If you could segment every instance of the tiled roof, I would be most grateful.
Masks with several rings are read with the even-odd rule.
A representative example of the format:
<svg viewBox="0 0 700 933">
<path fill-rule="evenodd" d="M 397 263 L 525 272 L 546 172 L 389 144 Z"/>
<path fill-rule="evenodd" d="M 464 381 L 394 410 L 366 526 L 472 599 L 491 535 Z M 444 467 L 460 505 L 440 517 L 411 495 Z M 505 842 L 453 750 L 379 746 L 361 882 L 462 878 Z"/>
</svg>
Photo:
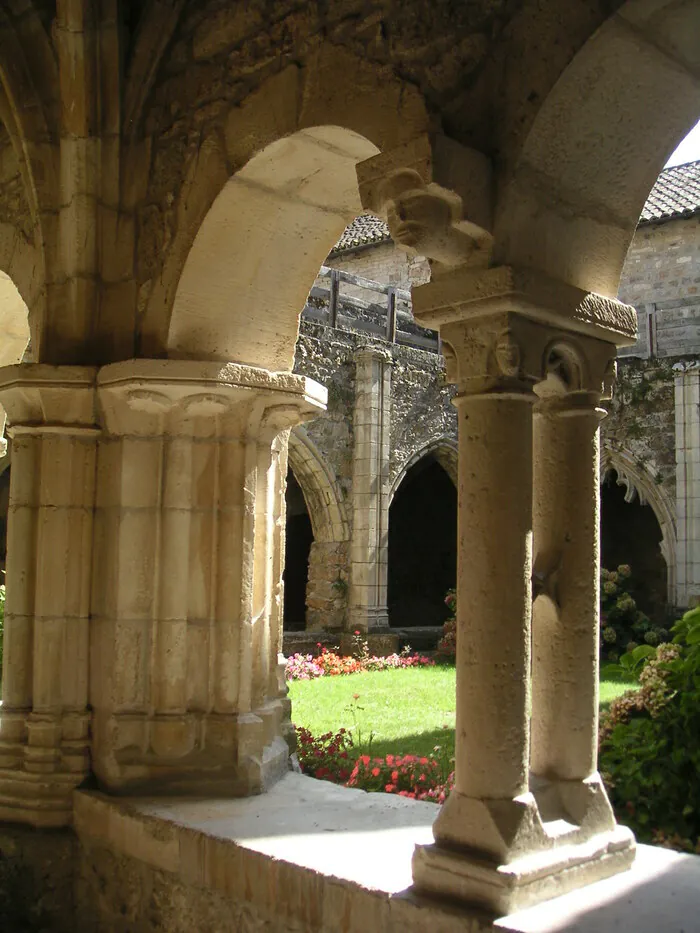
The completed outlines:
<svg viewBox="0 0 700 933">
<path fill-rule="evenodd" d="M 659 176 L 644 206 L 639 223 L 657 222 L 700 213 L 700 160 L 666 169 Z"/>
<path fill-rule="evenodd" d="M 639 223 L 658 222 L 700 213 L 700 160 L 666 169 L 661 173 L 653 187 L 642 211 Z M 331 252 L 331 255 L 369 245 L 373 245 L 391 240 L 388 227 L 382 220 L 373 215 L 366 214 L 358 217 L 347 227 Z"/>
<path fill-rule="evenodd" d="M 366 214 L 358 217 L 348 225 L 331 252 L 332 254 L 355 249 L 359 247 L 391 240 L 388 226 L 379 218 L 373 215 Z"/>
</svg>

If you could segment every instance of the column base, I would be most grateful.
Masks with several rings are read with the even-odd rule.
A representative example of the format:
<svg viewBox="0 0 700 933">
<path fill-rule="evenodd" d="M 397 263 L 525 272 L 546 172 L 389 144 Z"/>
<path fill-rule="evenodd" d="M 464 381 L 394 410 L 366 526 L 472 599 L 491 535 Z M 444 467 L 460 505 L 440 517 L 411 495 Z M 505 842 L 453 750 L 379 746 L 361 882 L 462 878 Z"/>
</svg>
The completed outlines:
<svg viewBox="0 0 700 933">
<path fill-rule="evenodd" d="M 416 847 L 413 858 L 414 887 L 422 893 L 444 897 L 484 907 L 502 916 L 563 894 L 629 869 L 635 858 L 635 841 L 631 831 L 624 827 L 617 827 L 612 831 L 600 834 L 578 844 L 574 843 L 524 856 L 502 865 L 465 852 L 443 848 L 437 844 Z"/>
<path fill-rule="evenodd" d="M 192 712 L 180 715 L 156 716 L 125 714 L 114 715 L 101 722 L 97 715 L 95 725 L 95 746 L 93 766 L 100 788 L 111 794 L 143 794 L 239 797 L 264 792 L 289 770 L 290 749 L 285 737 L 284 702 L 272 701 L 251 713 L 235 715 L 200 714 Z"/>
<path fill-rule="evenodd" d="M 83 782 L 85 774 L 38 774 L 20 770 L 0 769 L 0 821 L 15 823 L 31 826 L 38 829 L 52 829 L 71 826 L 73 817 L 73 792 Z"/>
<path fill-rule="evenodd" d="M 358 606 L 349 608 L 349 625 L 351 633 L 357 630 L 363 633 L 385 631 L 389 631 L 389 619 L 387 607 L 376 606 L 374 607 Z"/>
<path fill-rule="evenodd" d="M 72 801 L 73 791 L 88 778 L 90 761 L 88 745 L 89 715 L 82 713 L 52 714 L 30 713 L 3 708 L 0 724 L 0 820 L 28 825 L 38 828 L 57 828 L 71 825 L 73 806 Z"/>
</svg>

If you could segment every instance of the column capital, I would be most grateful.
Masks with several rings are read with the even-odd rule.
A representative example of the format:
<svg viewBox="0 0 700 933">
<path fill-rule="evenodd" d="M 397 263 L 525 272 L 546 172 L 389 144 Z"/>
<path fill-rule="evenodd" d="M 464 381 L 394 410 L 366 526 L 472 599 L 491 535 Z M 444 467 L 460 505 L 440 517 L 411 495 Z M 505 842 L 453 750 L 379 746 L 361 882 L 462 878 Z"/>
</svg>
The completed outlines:
<svg viewBox="0 0 700 933">
<path fill-rule="evenodd" d="M 275 373 L 241 364 L 183 360 L 132 360 L 105 366 L 97 373 L 97 395 L 106 430 L 111 434 L 204 436 L 221 438 L 245 436 L 250 429 L 257 432 L 266 428 L 274 435 L 323 411 L 327 401 L 327 390 L 311 379 L 290 373 Z"/>
<path fill-rule="evenodd" d="M 633 308 L 611 299 L 583 291 L 530 270 L 522 270 L 512 267 L 497 267 L 484 270 L 462 268 L 448 273 L 426 285 L 414 289 L 414 316 L 424 326 L 440 328 L 449 381 L 456 382 L 463 393 L 528 391 L 538 385 L 538 395 L 577 391 L 589 391 L 597 394 L 598 399 L 610 397 L 614 379 L 616 347 L 633 342 L 636 334 L 636 313 Z"/>
<path fill-rule="evenodd" d="M 361 340 L 358 344 L 354 352 L 354 358 L 356 362 L 367 360 L 376 360 L 389 365 L 393 365 L 393 356 L 389 347 L 369 340 Z"/>
<path fill-rule="evenodd" d="M 637 340 L 637 317 L 634 308 L 610 298 L 583 290 L 533 269 L 510 266 L 496 266 L 485 269 L 460 267 L 427 284 L 413 289 L 413 312 L 417 321 L 428 328 L 439 328 L 447 340 L 447 325 L 472 322 L 506 313 L 514 314 L 551 327 L 560 332 L 591 337 L 618 347 L 632 345 Z"/>
<path fill-rule="evenodd" d="M 97 369 L 93 367 L 69 366 L 54 366 L 45 364 L 23 363 L 0 368 L 0 403 L 5 410 L 10 424 L 9 432 L 11 436 L 20 429 L 29 429 L 36 433 L 96 431 L 96 413 L 95 382 Z"/>
</svg>

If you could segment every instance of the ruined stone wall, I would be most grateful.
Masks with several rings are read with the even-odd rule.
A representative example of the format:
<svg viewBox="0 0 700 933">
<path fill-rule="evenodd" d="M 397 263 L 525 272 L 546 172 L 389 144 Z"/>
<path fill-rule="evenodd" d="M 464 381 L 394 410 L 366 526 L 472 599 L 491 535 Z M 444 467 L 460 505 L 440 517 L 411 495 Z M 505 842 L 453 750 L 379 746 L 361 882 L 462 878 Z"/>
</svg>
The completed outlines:
<svg viewBox="0 0 700 933">
<path fill-rule="evenodd" d="M 310 554 L 307 593 L 307 628 L 318 631 L 323 629 L 338 630 L 346 626 L 350 570 L 349 537 L 353 531 L 352 480 L 354 442 L 353 413 L 355 402 L 355 353 L 367 340 L 368 335 L 319 325 L 302 319 L 296 350 L 295 371 L 323 383 L 328 389 L 328 412 L 303 426 L 305 433 L 315 446 L 332 478 L 348 520 L 347 539 L 332 541 L 314 541 Z M 456 411 L 449 403 L 453 389 L 445 384 L 443 360 L 435 353 L 378 340 L 374 341 L 390 351 L 392 360 L 389 467 L 387 477 L 387 488 L 417 453 L 440 439 L 448 438 L 456 443 Z"/>
<path fill-rule="evenodd" d="M 601 425 L 601 443 L 604 461 L 607 452 L 622 453 L 631 457 L 639 469 L 649 474 L 654 483 L 663 487 L 670 497 L 675 498 L 675 414 L 673 361 L 654 359 L 649 360 L 629 359 L 618 361 L 618 377 L 613 399 L 605 404 L 608 414 Z"/>
</svg>

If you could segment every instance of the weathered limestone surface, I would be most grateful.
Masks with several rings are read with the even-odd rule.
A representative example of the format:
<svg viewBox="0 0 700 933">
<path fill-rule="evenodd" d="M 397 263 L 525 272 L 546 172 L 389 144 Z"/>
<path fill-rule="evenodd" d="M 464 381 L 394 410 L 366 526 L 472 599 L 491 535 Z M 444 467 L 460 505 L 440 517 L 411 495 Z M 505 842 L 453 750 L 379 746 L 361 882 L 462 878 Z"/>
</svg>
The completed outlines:
<svg viewBox="0 0 700 933">
<path fill-rule="evenodd" d="M 375 339 L 368 340 L 367 334 L 331 328 L 302 319 L 294 369 L 328 386 L 328 408 L 322 417 L 309 421 L 302 429 L 315 448 L 308 455 L 330 475 L 329 484 L 321 496 L 316 494 L 313 479 L 305 475 L 307 469 L 296 454 L 296 441 L 290 449 L 290 465 L 304 492 L 315 536 L 310 555 L 307 594 L 307 628 L 314 630 L 356 630 L 386 623 L 386 579 L 388 506 L 407 468 L 425 454 L 434 453 L 457 482 L 450 451 L 456 448 L 456 412 L 450 401 L 454 389 L 445 383 L 443 362 L 436 353 Z M 391 375 L 386 388 L 372 385 L 371 377 L 358 381 L 358 354 L 364 344 L 386 359 L 382 365 Z M 374 534 L 383 535 L 383 543 L 377 542 L 368 572 L 366 544 L 360 540 L 351 545 L 357 521 L 364 522 L 363 534 L 370 532 L 365 515 L 382 515 L 383 533 L 374 525 Z M 375 592 L 372 603 L 353 603 L 353 575 L 357 585 L 366 586 L 360 575 L 374 572 L 383 590 Z M 374 430 L 385 439 L 376 449 L 376 476 L 373 480 L 367 450 L 359 441 Z M 362 438 L 358 438 L 353 412 L 360 401 L 364 404 L 375 390 L 384 407 L 368 403 L 363 410 Z M 344 515 L 341 523 L 330 519 L 336 503 Z M 360 607 L 370 604 L 378 610 L 368 614 Z M 373 312 L 370 318 L 381 319 L 381 313 Z M 324 524 L 333 530 L 318 532 Z M 383 567 L 375 566 L 378 557 Z"/>
<path fill-rule="evenodd" d="M 437 844 L 415 860 L 419 887 L 500 910 L 626 866 L 634 850 L 626 832 L 604 827 L 605 800 L 594 773 L 553 794 L 573 822 L 560 833 L 549 824 L 547 802 L 525 773 L 528 757 L 531 487 L 527 463 L 533 388 L 574 360 L 594 374 L 585 391 L 603 395 L 595 344 L 633 343 L 634 313 L 612 298 L 644 198 L 666 156 L 700 111 L 698 4 L 636 0 L 565 5 L 478 0 L 470 4 L 344 0 L 295 6 L 284 0 L 233 5 L 222 0 L 93 4 L 28 2 L 0 9 L 1 122 L 5 218 L 0 210 L 0 265 L 20 294 L 7 334 L 24 334 L 19 316 L 26 315 L 37 366 L 60 370 L 5 373 L 0 398 L 23 445 L 12 476 L 7 638 L 0 729 L 0 816 L 42 826 L 71 821 L 71 789 L 92 771 L 112 790 L 213 787 L 226 775 L 237 792 L 258 792 L 287 765 L 283 739 L 288 708 L 279 674 L 280 610 L 287 432 L 324 401 L 291 371 L 301 309 L 320 266 L 348 221 L 362 209 L 381 212 L 400 246 L 431 261 L 431 283 L 415 290 L 422 323 L 442 326 L 449 369 L 460 387 L 460 447 L 468 447 L 466 415 L 475 409 L 474 475 L 461 456 L 460 604 L 502 628 L 514 707 L 494 733 L 465 732 L 467 683 L 489 711 L 499 708 L 498 686 L 478 627 L 473 655 L 462 654 L 458 671 L 458 788 L 436 829 Z M 515 522 L 498 569 L 500 528 L 479 508 L 481 543 L 495 565 L 479 580 L 470 574 L 466 504 L 480 493 L 496 518 L 513 505 Z M 361 927 L 425 927 L 421 905 L 397 899 L 399 914 Z M 183 844 L 187 871 L 227 877 L 225 861 Z M 304 910 L 319 910 L 318 877 L 311 873 Z M 241 884 L 255 871 L 256 859 L 247 852 L 232 883 Z M 595 542 L 587 555 L 586 602 L 591 594 Z M 267 887 L 258 900 L 266 924 L 273 897 Z M 521 446 L 515 451 L 505 421 L 511 414 Z M 517 478 L 504 460 L 509 454 L 525 471 Z M 587 606 L 588 637 L 595 633 L 595 613 Z M 587 684 L 595 667 L 590 662 L 576 682 Z M 560 623 L 571 607 L 563 586 Z M 493 768 L 488 788 L 479 760 Z"/>
</svg>

